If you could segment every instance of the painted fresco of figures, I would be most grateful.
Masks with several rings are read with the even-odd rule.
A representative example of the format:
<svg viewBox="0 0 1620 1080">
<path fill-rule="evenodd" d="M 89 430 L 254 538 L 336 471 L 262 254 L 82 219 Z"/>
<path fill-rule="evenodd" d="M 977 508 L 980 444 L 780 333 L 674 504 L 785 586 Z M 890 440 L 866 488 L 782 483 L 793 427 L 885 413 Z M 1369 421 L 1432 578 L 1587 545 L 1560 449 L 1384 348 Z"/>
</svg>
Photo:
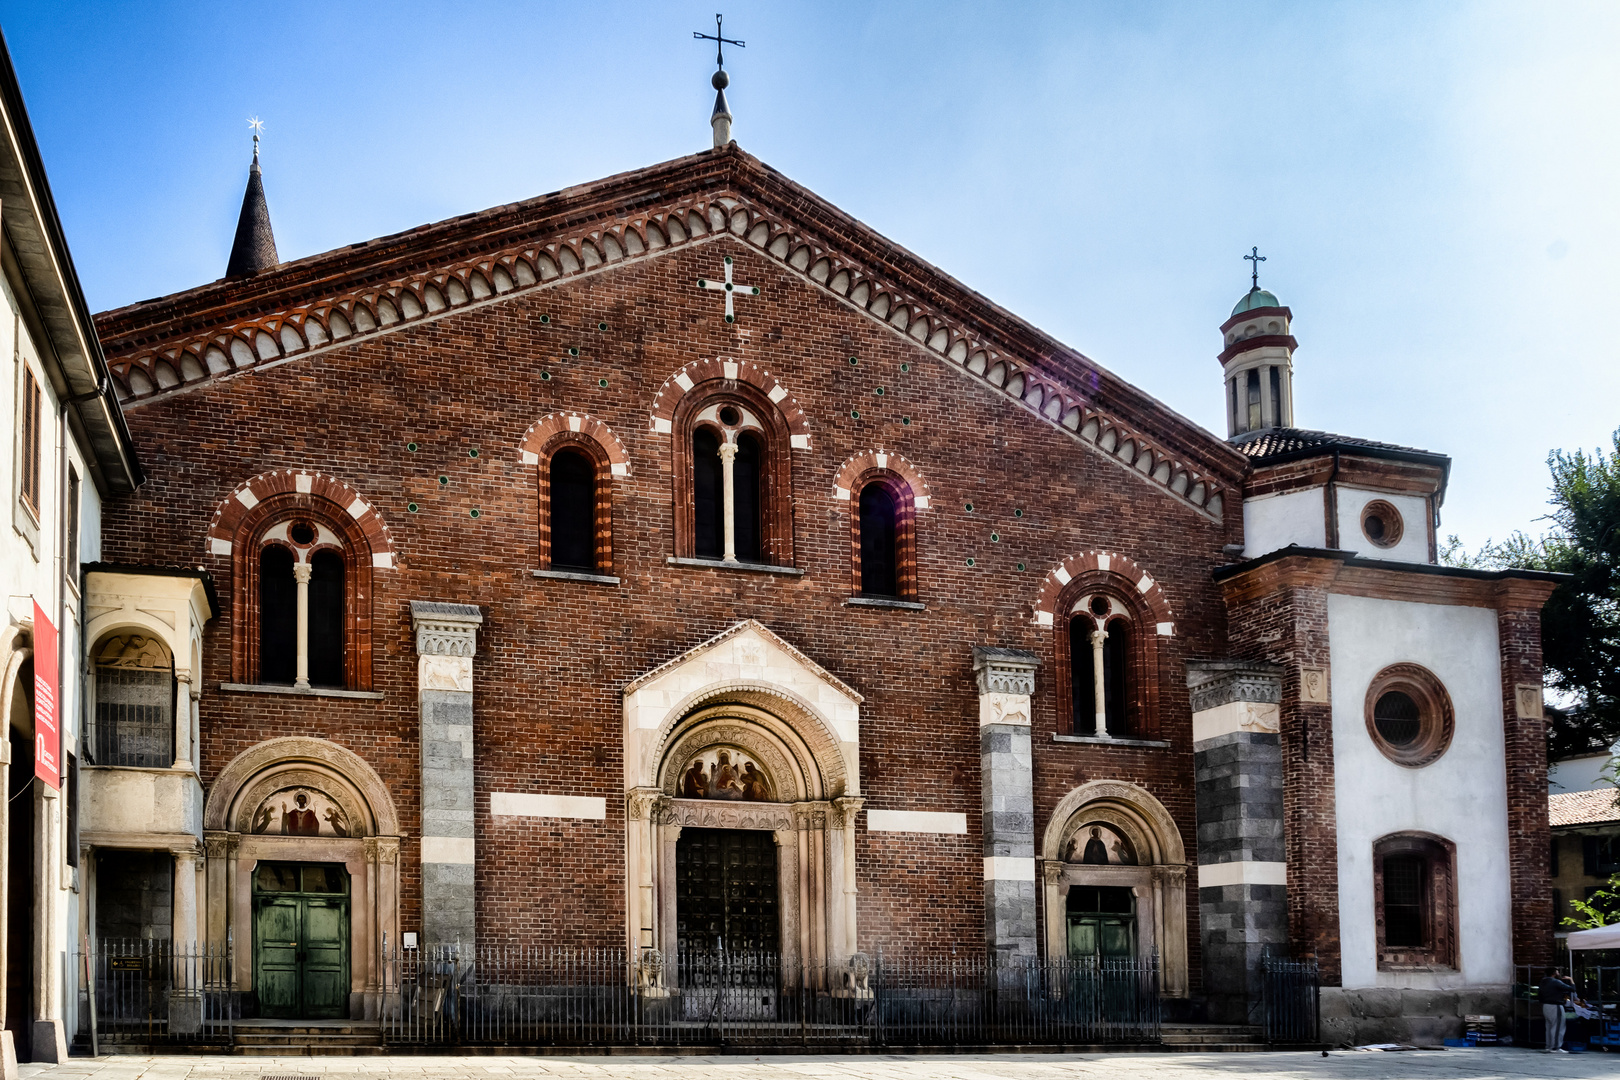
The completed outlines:
<svg viewBox="0 0 1620 1080">
<path fill-rule="evenodd" d="M 1071 838 L 1065 850 L 1065 862 L 1095 865 L 1136 865 L 1136 857 L 1133 847 L 1124 836 L 1104 825 L 1093 824 L 1082 828 Z"/>
<path fill-rule="evenodd" d="M 680 785 L 681 797 L 688 798 L 716 799 L 736 801 L 773 801 L 771 786 L 765 775 L 756 765 L 741 754 L 727 749 L 718 749 L 711 767 L 702 757 L 695 758 L 683 774 Z"/>
</svg>

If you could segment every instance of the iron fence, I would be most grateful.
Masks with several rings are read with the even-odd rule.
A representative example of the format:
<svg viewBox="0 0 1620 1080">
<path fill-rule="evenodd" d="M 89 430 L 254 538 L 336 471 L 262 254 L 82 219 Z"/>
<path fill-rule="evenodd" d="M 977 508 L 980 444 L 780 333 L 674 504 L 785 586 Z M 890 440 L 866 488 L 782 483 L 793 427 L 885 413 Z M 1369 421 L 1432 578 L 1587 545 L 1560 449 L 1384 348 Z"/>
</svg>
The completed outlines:
<svg viewBox="0 0 1620 1080">
<path fill-rule="evenodd" d="M 90 1044 L 229 1044 L 232 1040 L 233 993 L 230 984 L 231 958 L 229 946 L 178 944 L 168 940 L 106 939 L 82 945 L 72 956 L 80 997 L 80 1032 Z"/>
<path fill-rule="evenodd" d="M 909 1046 L 935 1045 L 1155 1043 L 1161 1037 L 1158 960 L 1043 960 L 1028 957 L 898 958 L 859 954 L 837 963 L 802 963 L 770 953 L 683 952 L 667 961 L 654 951 L 551 949 L 503 946 L 393 951 L 384 960 L 382 1025 L 385 1041 L 395 1044 L 494 1045 Z"/>
<path fill-rule="evenodd" d="M 1315 959 L 1300 960 L 1267 955 L 1261 961 L 1265 1037 L 1269 1044 L 1314 1044 L 1319 1041 L 1320 1019 L 1320 981 L 1318 963 Z"/>
</svg>

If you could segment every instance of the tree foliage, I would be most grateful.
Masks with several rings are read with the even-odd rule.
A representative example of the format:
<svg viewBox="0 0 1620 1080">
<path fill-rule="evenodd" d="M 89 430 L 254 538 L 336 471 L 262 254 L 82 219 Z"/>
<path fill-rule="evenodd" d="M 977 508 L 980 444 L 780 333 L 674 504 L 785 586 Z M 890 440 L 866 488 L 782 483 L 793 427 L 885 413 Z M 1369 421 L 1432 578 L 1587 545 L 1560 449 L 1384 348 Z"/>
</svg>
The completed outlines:
<svg viewBox="0 0 1620 1080">
<path fill-rule="evenodd" d="M 1620 737 L 1620 432 L 1614 432 L 1612 451 L 1554 451 L 1547 459 L 1552 479 L 1549 520 L 1552 527 L 1538 539 L 1521 531 L 1470 554 L 1453 535 L 1441 555 L 1446 564 L 1482 568 L 1522 568 L 1560 572 L 1572 576 L 1552 593 L 1542 615 L 1545 682 L 1555 701 L 1549 705 L 1549 753 L 1553 758 L 1606 749 Z"/>
</svg>

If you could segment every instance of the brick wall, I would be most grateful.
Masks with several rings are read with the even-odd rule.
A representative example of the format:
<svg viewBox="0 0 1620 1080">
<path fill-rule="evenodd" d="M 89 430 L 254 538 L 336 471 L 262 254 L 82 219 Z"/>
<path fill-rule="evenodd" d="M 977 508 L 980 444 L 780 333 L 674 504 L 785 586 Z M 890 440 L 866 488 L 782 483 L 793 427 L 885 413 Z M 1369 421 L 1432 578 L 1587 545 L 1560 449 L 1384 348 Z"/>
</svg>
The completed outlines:
<svg viewBox="0 0 1620 1080">
<path fill-rule="evenodd" d="M 202 722 L 205 782 L 239 751 L 274 735 L 316 735 L 347 745 L 374 765 L 392 790 L 403 825 L 401 928 L 419 925 L 416 662 L 407 604 L 413 599 L 479 604 L 486 615 L 474 668 L 480 938 L 611 945 L 623 941 L 624 837 L 621 686 L 742 618 L 757 618 L 862 694 L 861 765 L 868 809 L 939 809 L 967 814 L 969 835 L 860 834 L 858 845 L 862 948 L 977 947 L 983 939 L 977 704 L 969 652 L 977 644 L 1033 649 L 1042 659 L 1034 705 L 1036 837 L 1058 799 L 1080 782 L 1111 776 L 1149 788 L 1177 819 L 1190 861 L 1197 861 L 1185 658 L 1224 654 L 1224 606 L 1209 574 L 1242 526 L 1213 523 L 742 244 L 723 239 L 144 404 L 128 413 L 150 483 L 106 508 L 104 554 L 110 561 L 207 566 L 230 596 L 230 560 L 207 555 L 204 532 L 220 501 L 244 478 L 275 468 L 320 470 L 353 484 L 388 521 L 399 565 L 373 574 L 373 686 L 385 696 L 378 702 L 231 694 L 230 610 L 208 626 Z M 673 548 L 671 437 L 651 432 L 649 403 L 664 380 L 691 360 L 722 355 L 760 362 L 784 383 L 811 420 L 812 449 L 791 451 L 792 541 L 800 578 L 667 566 Z M 1162 749 L 1108 749 L 1050 741 L 1057 728 L 1052 631 L 1035 628 L 1030 611 L 1045 572 L 1067 556 L 1096 547 L 1126 553 L 1163 585 L 1177 629 L 1158 651 Z M 539 532 L 535 468 L 521 464 L 518 444 L 537 418 L 561 408 L 589 413 L 621 439 L 633 474 L 613 480 L 613 586 L 534 578 Z M 880 447 L 900 452 L 927 478 L 934 499 L 915 519 L 919 612 L 848 608 L 851 504 L 832 498 L 834 471 L 853 454 Z M 606 821 L 489 818 L 492 790 L 606 796 Z M 723 323 L 721 297 L 695 289 L 695 278 L 717 275 L 722 252 L 735 256 L 737 280 L 762 286 L 764 296 L 739 300 L 737 324 Z M 1199 971 L 1196 888 L 1188 888 L 1189 961 Z"/>
</svg>

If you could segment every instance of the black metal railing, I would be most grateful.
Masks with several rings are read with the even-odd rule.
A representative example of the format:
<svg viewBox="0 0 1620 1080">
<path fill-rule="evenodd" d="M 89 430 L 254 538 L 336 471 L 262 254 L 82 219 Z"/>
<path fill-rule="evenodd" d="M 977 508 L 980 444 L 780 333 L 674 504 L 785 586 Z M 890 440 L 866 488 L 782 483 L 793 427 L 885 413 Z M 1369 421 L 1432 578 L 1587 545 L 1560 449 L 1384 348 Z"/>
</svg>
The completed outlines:
<svg viewBox="0 0 1620 1080">
<path fill-rule="evenodd" d="M 667 961 L 655 951 L 544 949 L 514 946 L 393 951 L 385 958 L 381 1008 L 384 1039 L 393 1044 L 493 1045 L 910 1046 L 934 1045 L 1158 1043 L 1160 1036 L 1158 960 L 1043 960 L 1027 957 L 898 958 L 858 954 L 842 962 L 806 963 L 764 953 L 683 952 Z"/>
<path fill-rule="evenodd" d="M 1320 1018 L 1320 979 L 1318 963 L 1315 959 L 1292 959 L 1267 954 L 1261 961 L 1265 1037 L 1269 1044 L 1314 1044 L 1319 1042 Z"/>
<path fill-rule="evenodd" d="M 229 946 L 178 944 L 167 940 L 105 939 L 80 947 L 73 955 L 75 977 L 79 990 L 79 1033 L 88 1044 L 194 1045 L 232 1042 L 233 993 L 230 986 L 231 956 Z"/>
</svg>

